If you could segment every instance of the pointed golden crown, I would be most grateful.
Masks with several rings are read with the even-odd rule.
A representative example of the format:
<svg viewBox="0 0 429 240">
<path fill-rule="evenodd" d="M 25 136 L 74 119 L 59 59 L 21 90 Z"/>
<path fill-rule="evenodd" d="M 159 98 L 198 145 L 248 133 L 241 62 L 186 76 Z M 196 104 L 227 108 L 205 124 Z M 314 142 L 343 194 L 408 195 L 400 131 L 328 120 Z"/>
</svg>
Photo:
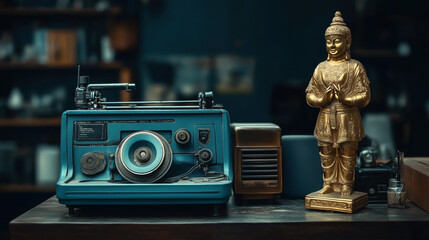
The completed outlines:
<svg viewBox="0 0 429 240">
<path fill-rule="evenodd" d="M 349 28 L 345 24 L 340 11 L 336 11 L 335 14 L 334 19 L 333 17 L 332 22 L 325 32 L 325 36 L 334 35 L 341 35 L 349 39 L 351 38 L 351 33 Z"/>
</svg>

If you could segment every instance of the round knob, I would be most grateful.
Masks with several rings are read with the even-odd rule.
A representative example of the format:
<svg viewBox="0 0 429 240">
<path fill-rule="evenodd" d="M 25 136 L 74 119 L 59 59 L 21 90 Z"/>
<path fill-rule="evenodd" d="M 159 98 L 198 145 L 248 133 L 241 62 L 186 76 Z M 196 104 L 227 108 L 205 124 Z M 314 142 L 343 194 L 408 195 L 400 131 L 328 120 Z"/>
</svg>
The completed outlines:
<svg viewBox="0 0 429 240">
<path fill-rule="evenodd" d="M 153 156 L 151 149 L 150 149 L 147 147 L 141 147 L 137 149 L 134 154 L 134 159 L 136 163 L 140 165 L 146 163 L 148 163 L 152 158 L 152 154 Z"/>
<path fill-rule="evenodd" d="M 203 149 L 198 152 L 198 159 L 203 162 L 209 162 L 212 158 L 212 152 L 208 149 Z"/>
<path fill-rule="evenodd" d="M 91 152 L 86 154 L 81 157 L 81 171 L 86 175 L 90 176 L 95 175 L 103 171 L 106 167 L 106 158 L 104 153 L 95 152 Z"/>
<path fill-rule="evenodd" d="M 191 136 L 188 130 L 184 129 L 179 129 L 175 134 L 175 138 L 176 142 L 183 145 L 189 143 Z"/>
</svg>

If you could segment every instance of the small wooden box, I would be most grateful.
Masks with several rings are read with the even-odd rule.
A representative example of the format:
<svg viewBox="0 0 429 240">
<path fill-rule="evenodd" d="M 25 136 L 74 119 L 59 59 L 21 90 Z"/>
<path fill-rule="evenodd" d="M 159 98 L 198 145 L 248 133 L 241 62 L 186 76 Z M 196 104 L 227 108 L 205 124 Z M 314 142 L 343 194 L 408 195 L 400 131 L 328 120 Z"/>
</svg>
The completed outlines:
<svg viewBox="0 0 429 240">
<path fill-rule="evenodd" d="M 410 200 L 429 213 L 429 157 L 422 157 L 420 158 L 405 158 L 402 165 L 402 169 L 401 173 L 404 185 L 406 189 L 408 198 Z"/>
<path fill-rule="evenodd" d="M 244 199 L 271 199 L 282 192 L 282 160 L 281 137 L 281 130 L 279 126 L 271 123 L 233 123 L 232 128 L 234 143 L 234 180 L 233 187 L 235 194 Z"/>
</svg>

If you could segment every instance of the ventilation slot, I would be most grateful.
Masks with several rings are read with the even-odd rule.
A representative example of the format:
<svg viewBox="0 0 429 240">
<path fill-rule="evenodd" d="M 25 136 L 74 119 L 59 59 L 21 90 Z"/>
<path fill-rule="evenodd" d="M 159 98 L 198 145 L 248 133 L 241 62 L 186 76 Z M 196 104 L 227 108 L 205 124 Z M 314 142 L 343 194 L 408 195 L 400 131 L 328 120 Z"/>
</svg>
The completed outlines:
<svg viewBox="0 0 429 240">
<path fill-rule="evenodd" d="M 244 150 L 241 152 L 242 168 L 242 180 L 278 180 L 278 152 L 275 150 Z"/>
</svg>

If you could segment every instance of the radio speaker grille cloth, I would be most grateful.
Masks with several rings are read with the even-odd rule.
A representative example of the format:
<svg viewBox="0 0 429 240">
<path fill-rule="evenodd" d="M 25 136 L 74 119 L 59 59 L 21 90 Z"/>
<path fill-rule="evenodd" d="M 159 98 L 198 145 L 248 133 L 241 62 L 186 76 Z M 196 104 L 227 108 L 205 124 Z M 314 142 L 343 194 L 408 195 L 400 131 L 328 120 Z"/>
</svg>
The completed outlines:
<svg viewBox="0 0 429 240">
<path fill-rule="evenodd" d="M 278 180 L 278 151 L 274 150 L 262 150 L 264 149 L 253 150 L 247 149 L 249 150 L 242 150 L 241 155 L 242 180 Z"/>
</svg>

